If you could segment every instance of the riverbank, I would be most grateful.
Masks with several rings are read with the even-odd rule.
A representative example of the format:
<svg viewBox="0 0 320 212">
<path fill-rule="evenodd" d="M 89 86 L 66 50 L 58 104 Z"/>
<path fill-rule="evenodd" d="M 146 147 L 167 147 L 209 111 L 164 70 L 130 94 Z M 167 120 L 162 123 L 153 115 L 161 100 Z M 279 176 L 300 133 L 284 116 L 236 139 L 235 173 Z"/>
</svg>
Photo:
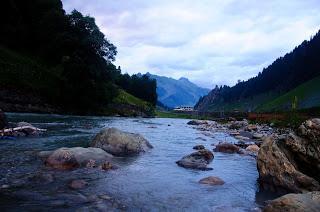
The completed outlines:
<svg viewBox="0 0 320 212">
<path fill-rule="evenodd" d="M 139 116 L 142 117 L 154 117 L 155 113 L 155 107 L 150 103 L 142 100 L 120 89 L 118 95 L 114 98 L 112 102 L 104 107 L 93 111 L 84 113 L 75 111 L 70 112 L 59 107 L 48 104 L 36 95 L 37 94 L 16 91 L 0 89 L 0 107 L 3 111 L 8 112 L 31 113 L 54 114 L 78 115 L 107 116 L 112 116 L 135 117 Z"/>
</svg>

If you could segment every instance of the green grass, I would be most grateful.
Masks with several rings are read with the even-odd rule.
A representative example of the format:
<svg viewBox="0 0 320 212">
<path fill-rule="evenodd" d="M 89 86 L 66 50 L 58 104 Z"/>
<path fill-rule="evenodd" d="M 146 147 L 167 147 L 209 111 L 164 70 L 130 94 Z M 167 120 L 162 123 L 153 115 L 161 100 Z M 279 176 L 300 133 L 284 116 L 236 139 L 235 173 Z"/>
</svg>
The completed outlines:
<svg viewBox="0 0 320 212">
<path fill-rule="evenodd" d="M 258 108 L 258 111 L 276 111 L 289 110 L 291 109 L 291 105 L 295 97 L 297 98 L 298 102 L 298 109 L 308 108 L 315 107 L 320 105 L 320 77 L 317 77 L 307 82 L 302 84 L 294 89 L 283 95 L 265 104 Z"/>
<path fill-rule="evenodd" d="M 118 95 L 113 101 L 112 107 L 110 108 L 109 106 L 108 110 L 112 111 L 114 113 L 119 114 L 123 116 L 138 116 L 139 112 L 143 112 L 145 115 L 150 116 L 154 116 L 155 114 L 155 107 L 150 103 L 142 100 L 132 95 L 121 89 L 119 89 L 119 91 Z"/>
<path fill-rule="evenodd" d="M 151 104 L 136 97 L 128 93 L 121 89 L 119 89 L 119 93 L 117 97 L 114 99 L 114 103 L 123 104 L 127 104 L 132 105 L 143 108 L 148 108 L 153 106 Z"/>
</svg>

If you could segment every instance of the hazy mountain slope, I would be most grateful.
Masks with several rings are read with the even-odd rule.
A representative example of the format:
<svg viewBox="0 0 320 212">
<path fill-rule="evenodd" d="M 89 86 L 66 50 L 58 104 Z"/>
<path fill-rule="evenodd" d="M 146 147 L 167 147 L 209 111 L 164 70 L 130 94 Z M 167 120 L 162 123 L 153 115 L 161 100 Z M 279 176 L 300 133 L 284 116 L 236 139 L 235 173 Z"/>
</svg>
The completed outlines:
<svg viewBox="0 0 320 212">
<path fill-rule="evenodd" d="M 320 53 L 320 31 L 309 41 L 305 41 L 291 52 L 282 57 L 280 57 L 256 76 L 246 81 L 241 82 L 232 87 L 224 86 L 225 87 L 216 88 L 215 95 L 208 95 L 205 97 L 200 99 L 195 108 L 202 111 L 212 111 L 223 110 L 228 111 L 232 110 L 251 111 L 257 110 L 260 106 L 277 98 L 294 89 L 300 85 L 319 76 L 320 76 L 320 61 L 319 57 Z"/>
<path fill-rule="evenodd" d="M 157 89 L 158 101 L 162 102 L 165 105 L 171 107 L 182 106 L 180 105 L 187 106 L 194 106 L 201 96 L 207 95 L 210 90 L 205 88 L 202 88 L 189 81 L 187 78 L 181 78 L 178 80 L 162 76 L 154 75 L 148 73 L 149 76 L 157 81 Z"/>
</svg>

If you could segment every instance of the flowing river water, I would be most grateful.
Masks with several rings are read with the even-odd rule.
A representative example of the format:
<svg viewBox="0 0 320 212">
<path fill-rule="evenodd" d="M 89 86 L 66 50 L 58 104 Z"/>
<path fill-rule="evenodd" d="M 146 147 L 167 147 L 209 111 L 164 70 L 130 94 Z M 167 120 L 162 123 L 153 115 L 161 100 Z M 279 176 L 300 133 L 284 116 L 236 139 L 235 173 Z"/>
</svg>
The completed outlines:
<svg viewBox="0 0 320 212">
<path fill-rule="evenodd" d="M 187 125 L 188 120 L 181 119 L 97 117 L 89 117 L 11 113 L 7 115 L 11 122 L 27 121 L 37 127 L 44 128 L 48 130 L 43 136 L 19 138 L 12 140 L 0 140 L 0 187 L 0 211 L 40 210 L 49 211 L 86 211 L 95 210 L 108 211 L 112 210 L 145 211 L 259 211 L 264 201 L 270 198 L 266 193 L 260 192 L 257 181 L 258 175 L 255 159 L 249 156 L 243 156 L 236 154 L 214 153 L 215 157 L 213 161 L 209 166 L 214 169 L 210 171 L 201 171 L 187 169 L 177 166 L 175 162 L 184 156 L 193 152 L 192 147 L 198 144 L 202 144 L 208 149 L 212 150 L 212 145 L 222 140 L 233 141 L 234 138 L 230 137 L 223 133 L 204 133 Z M 39 151 L 56 149 L 62 147 L 74 147 L 78 146 L 87 147 L 94 136 L 104 127 L 115 127 L 122 130 L 142 134 L 155 147 L 148 152 L 135 157 L 125 158 L 115 158 L 113 162 L 119 166 L 118 170 L 106 171 L 84 168 L 71 171 L 57 171 L 46 167 L 37 155 Z M 201 179 L 209 176 L 217 176 L 225 181 L 225 185 L 215 186 L 202 185 L 197 182 Z M 73 190 L 68 187 L 68 183 L 75 179 L 84 179 L 90 184 L 83 189 L 79 190 Z"/>
</svg>

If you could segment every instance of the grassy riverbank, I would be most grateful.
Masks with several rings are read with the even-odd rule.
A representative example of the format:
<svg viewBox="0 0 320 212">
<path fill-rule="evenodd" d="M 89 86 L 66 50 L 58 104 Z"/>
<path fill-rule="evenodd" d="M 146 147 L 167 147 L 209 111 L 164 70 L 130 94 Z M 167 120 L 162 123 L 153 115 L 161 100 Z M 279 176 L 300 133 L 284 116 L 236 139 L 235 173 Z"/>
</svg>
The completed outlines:
<svg viewBox="0 0 320 212">
<path fill-rule="evenodd" d="M 207 119 L 211 119 L 212 117 L 211 118 L 207 116 L 201 116 L 193 114 L 179 113 L 177 113 L 169 111 L 156 111 L 156 117 L 159 118 L 171 118 L 188 119 L 197 119 L 202 120 Z"/>
</svg>

